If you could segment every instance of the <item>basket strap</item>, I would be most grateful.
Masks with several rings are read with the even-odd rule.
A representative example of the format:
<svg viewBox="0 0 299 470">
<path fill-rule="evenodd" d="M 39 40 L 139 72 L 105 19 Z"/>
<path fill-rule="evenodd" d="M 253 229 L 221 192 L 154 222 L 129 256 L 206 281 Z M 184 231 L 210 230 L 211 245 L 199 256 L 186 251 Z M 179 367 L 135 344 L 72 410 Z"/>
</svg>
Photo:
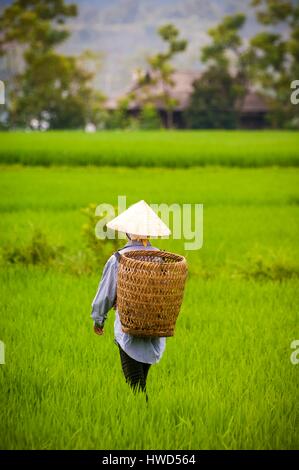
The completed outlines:
<svg viewBox="0 0 299 470">
<path fill-rule="evenodd" d="M 116 256 L 117 261 L 119 261 L 122 255 L 121 256 L 120 250 L 124 249 L 125 248 L 121 248 L 121 249 L 116 251 L 114 254 L 115 258 Z M 131 247 L 135 247 L 133 246 L 138 247 L 136 246 L 140 247 L 140 245 L 131 245 Z M 157 251 L 162 251 L 162 252 L 166 250 L 157 249 L 159 250 Z"/>
</svg>

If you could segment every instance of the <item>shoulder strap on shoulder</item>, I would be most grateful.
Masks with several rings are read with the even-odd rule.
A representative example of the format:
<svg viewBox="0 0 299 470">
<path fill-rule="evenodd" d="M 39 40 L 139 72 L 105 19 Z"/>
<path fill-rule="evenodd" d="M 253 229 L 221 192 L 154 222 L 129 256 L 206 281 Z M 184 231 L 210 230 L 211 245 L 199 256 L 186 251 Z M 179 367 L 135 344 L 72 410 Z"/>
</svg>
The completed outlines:
<svg viewBox="0 0 299 470">
<path fill-rule="evenodd" d="M 116 257 L 117 261 L 119 261 L 122 255 L 121 255 L 120 251 L 122 248 L 121 249 L 115 252 L 114 255 Z M 162 250 L 158 248 L 154 251 L 162 251 L 162 252 L 166 250 Z M 141 245 L 137 245 L 135 246 L 139 246 Z"/>
</svg>

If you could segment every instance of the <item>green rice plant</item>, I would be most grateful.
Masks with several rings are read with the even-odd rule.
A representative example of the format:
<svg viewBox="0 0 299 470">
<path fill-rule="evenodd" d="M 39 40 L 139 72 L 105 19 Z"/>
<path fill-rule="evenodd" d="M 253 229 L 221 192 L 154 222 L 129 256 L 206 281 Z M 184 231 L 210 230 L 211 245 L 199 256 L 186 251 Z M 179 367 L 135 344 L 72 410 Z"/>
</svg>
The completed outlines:
<svg viewBox="0 0 299 470">
<path fill-rule="evenodd" d="M 16 248 L 18 238 L 32 253 L 32 227 L 39 227 L 46 236 L 45 249 L 62 246 L 66 249 L 55 258 L 39 254 L 37 260 L 50 259 L 49 264 L 21 262 L 5 263 L 0 266 L 0 340 L 4 342 L 6 363 L 0 366 L 0 449 L 298 449 L 298 366 L 291 363 L 292 341 L 298 338 L 298 277 L 299 189 L 297 168 L 232 168 L 215 166 L 204 168 L 152 168 L 39 166 L 3 165 L 0 169 L 0 244 Z M 94 207 L 87 208 L 88 215 L 80 210 L 91 202 L 117 204 L 117 195 L 127 195 L 127 205 L 144 198 L 149 203 L 204 203 L 204 245 L 199 251 L 185 251 L 183 239 L 152 240 L 156 246 L 187 255 L 190 274 L 174 337 L 167 339 L 166 350 L 160 362 L 150 369 L 148 383 L 149 404 L 141 395 L 134 396 L 123 379 L 118 350 L 113 341 L 114 311 L 110 310 L 102 338 L 94 334 L 90 307 L 102 273 L 102 262 L 116 247 L 107 243 L 96 260 L 98 245 L 94 238 Z M 82 224 L 87 224 L 85 235 L 82 239 Z M 121 148 L 122 134 L 115 145 Z"/>
<path fill-rule="evenodd" d="M 46 266 L 50 266 L 56 260 L 62 256 L 64 249 L 62 246 L 53 246 L 48 240 L 47 236 L 39 228 L 34 228 L 31 239 L 28 244 L 23 244 L 14 246 L 7 244 L 3 246 L 2 254 L 4 261 L 8 263 L 15 264 L 36 265 L 40 264 Z"/>
<path fill-rule="evenodd" d="M 118 250 L 121 246 L 121 241 L 116 238 L 108 239 L 110 240 L 97 238 L 95 231 L 96 224 L 100 218 L 96 214 L 96 210 L 97 204 L 91 203 L 86 207 L 80 210 L 86 216 L 86 220 L 82 227 L 83 240 L 85 243 L 86 248 L 90 251 L 94 259 L 95 263 L 102 265 L 107 259 L 111 254 Z"/>
<path fill-rule="evenodd" d="M 163 130 L 153 131 L 126 131 L 102 131 L 92 134 L 73 131 L 54 131 L 44 133 L 26 132 L 0 132 L 0 163 L 10 164 L 17 163 L 28 165 L 72 165 L 77 166 L 94 165 L 98 166 L 161 167 L 167 167 L 171 168 L 215 165 L 245 167 L 261 167 L 277 165 L 284 166 L 299 166 L 299 133 L 290 131 L 167 131 Z"/>
<path fill-rule="evenodd" d="M 291 261 L 281 257 L 273 256 L 266 258 L 260 254 L 259 255 L 255 255 L 247 257 L 247 262 L 245 266 L 239 266 L 235 275 L 243 277 L 247 279 L 252 278 L 259 280 L 264 280 L 266 279 L 274 281 L 281 281 L 285 279 L 292 278 L 299 278 L 299 266 L 295 264 L 293 260 Z"/>
<path fill-rule="evenodd" d="M 109 312 L 103 337 L 94 335 L 90 316 L 91 302 L 98 284 L 98 275 L 76 277 L 50 270 L 45 271 L 39 266 L 15 265 L 0 271 L 0 338 L 5 344 L 6 364 L 0 367 L 1 398 L 0 405 L 0 449 L 282 449 L 298 449 L 297 423 L 299 414 L 297 397 L 298 379 L 298 366 L 292 364 L 290 342 L 297 337 L 298 315 L 297 303 L 298 279 L 286 279 L 281 283 L 271 281 L 257 282 L 253 279 L 188 279 L 183 306 L 177 322 L 175 336 L 167 339 L 166 349 L 161 361 L 150 369 L 148 381 L 149 402 L 147 406 L 143 396 L 134 396 L 123 379 L 118 350 L 113 342 L 114 311 Z"/>
</svg>

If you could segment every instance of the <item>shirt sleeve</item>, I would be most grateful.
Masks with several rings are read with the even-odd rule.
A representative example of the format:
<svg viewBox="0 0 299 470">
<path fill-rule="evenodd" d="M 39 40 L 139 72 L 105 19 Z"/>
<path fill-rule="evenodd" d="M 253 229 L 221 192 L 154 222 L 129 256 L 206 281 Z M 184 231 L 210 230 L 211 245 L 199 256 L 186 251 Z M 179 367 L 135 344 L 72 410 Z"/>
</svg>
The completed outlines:
<svg viewBox="0 0 299 470">
<path fill-rule="evenodd" d="M 114 304 L 116 299 L 117 275 L 118 262 L 115 256 L 113 254 L 107 262 L 104 268 L 103 272 L 98 288 L 97 292 L 92 303 L 92 309 L 91 316 L 94 321 L 100 324 L 104 324 L 108 313 Z"/>
</svg>

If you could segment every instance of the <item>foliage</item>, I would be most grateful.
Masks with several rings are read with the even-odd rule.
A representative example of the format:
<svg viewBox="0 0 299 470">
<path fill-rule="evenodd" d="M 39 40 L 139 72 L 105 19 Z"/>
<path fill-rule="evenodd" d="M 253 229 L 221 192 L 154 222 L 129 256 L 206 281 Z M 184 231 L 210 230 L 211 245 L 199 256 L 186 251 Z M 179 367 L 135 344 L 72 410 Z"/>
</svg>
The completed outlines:
<svg viewBox="0 0 299 470">
<path fill-rule="evenodd" d="M 242 101 L 245 95 L 248 82 L 244 54 L 241 48 L 242 42 L 239 31 L 243 26 L 246 19 L 243 14 L 238 14 L 231 16 L 226 16 L 219 25 L 209 30 L 209 35 L 211 39 L 211 43 L 201 49 L 201 60 L 208 65 L 199 79 L 194 84 L 194 89 L 190 99 L 190 103 L 185 114 L 187 126 L 193 128 L 233 128 L 237 127 L 239 110 L 242 105 Z"/>
<path fill-rule="evenodd" d="M 91 254 L 97 265 L 102 265 L 108 257 L 116 251 L 123 245 L 122 241 L 117 238 L 111 239 L 101 239 L 96 237 L 95 230 L 96 224 L 98 221 L 98 216 L 96 216 L 96 209 L 97 205 L 94 203 L 90 203 L 87 207 L 82 209 L 81 212 L 85 215 L 87 219 L 85 223 L 82 227 L 83 238 L 85 245 L 87 249 Z"/>
<path fill-rule="evenodd" d="M 37 53 L 44 53 L 63 42 L 69 35 L 68 30 L 63 27 L 66 19 L 77 15 L 77 8 L 75 4 L 65 4 L 64 0 L 15 0 L 12 4 L 7 6 L 2 12 L 0 18 L 0 28 L 2 33 L 0 41 L 0 53 L 5 54 L 8 48 L 13 45 L 18 44 L 24 45 L 27 50 L 31 50 Z"/>
<path fill-rule="evenodd" d="M 129 101 L 130 101 L 129 97 L 124 97 L 119 100 L 118 103 L 116 110 L 115 110 L 110 114 L 106 116 L 105 125 L 106 129 L 126 129 L 131 126 L 130 125 L 130 120 L 128 111 Z"/>
<path fill-rule="evenodd" d="M 245 14 L 238 13 L 230 16 L 225 16 L 219 25 L 209 30 L 208 33 L 212 41 L 211 43 L 201 49 L 201 58 L 204 64 L 210 62 L 214 65 L 219 67 L 219 69 L 228 70 L 228 69 L 232 62 L 230 55 L 233 54 L 236 62 L 239 58 L 241 53 L 240 48 L 242 44 L 242 40 L 239 33 L 240 29 L 244 26 L 246 19 Z M 239 66 L 238 61 L 233 64 L 237 67 Z"/>
<path fill-rule="evenodd" d="M 161 127 L 161 122 L 159 114 L 156 109 L 156 108 L 153 104 L 149 103 L 148 103 L 143 106 L 140 117 L 140 127 L 141 129 L 150 130 L 157 129 Z"/>
<path fill-rule="evenodd" d="M 251 79 L 262 88 L 264 94 L 267 98 L 268 105 L 270 109 L 269 117 L 272 127 L 291 127 L 298 128 L 297 109 L 290 101 L 291 88 L 290 88 L 291 82 L 299 76 L 299 8 L 297 3 L 290 0 L 252 0 L 252 4 L 256 9 L 257 20 L 265 27 L 264 31 L 260 32 L 250 40 L 250 47 L 248 51 L 248 60 L 251 65 Z M 282 34 L 278 28 L 284 24 L 286 30 Z"/>
<path fill-rule="evenodd" d="M 67 249 L 66 246 L 53 244 L 49 239 L 45 232 L 34 226 L 28 243 L 5 243 L 2 248 L 2 260 L 6 263 L 11 264 L 36 265 L 40 265 L 47 269 L 51 267 L 69 273 L 77 275 L 92 273 L 98 267 L 104 265 L 109 256 L 119 249 L 124 244 L 118 239 L 105 240 L 97 238 L 95 232 L 95 228 L 98 218 L 95 214 L 96 204 L 91 203 L 85 208 L 81 209 L 81 213 L 87 217 L 87 221 L 82 226 L 82 246 L 80 250 L 74 253 Z"/>
<path fill-rule="evenodd" d="M 266 28 L 251 38 L 249 46 L 245 45 L 238 32 L 243 26 L 246 19 L 244 15 L 240 13 L 225 17 L 219 25 L 209 30 L 211 43 L 202 48 L 202 61 L 208 65 L 200 80 L 196 83 L 187 114 L 187 123 L 194 127 L 230 127 L 238 125 L 238 110 L 242 108 L 242 101 L 249 86 L 255 85 L 264 96 L 269 109 L 268 120 L 273 128 L 298 128 L 297 108 L 290 102 L 291 82 L 299 76 L 299 22 L 299 6 L 290 0 L 252 0 L 251 4 L 256 10 L 257 21 Z M 230 74 L 232 79 L 227 79 Z M 283 32 L 281 26 L 285 26 Z"/>
<path fill-rule="evenodd" d="M 85 51 L 78 57 L 68 57 L 56 52 L 54 48 L 62 43 L 69 35 L 67 29 L 62 27 L 66 19 L 77 14 L 77 10 L 74 4 L 65 4 L 63 0 L 35 1 L 27 1 L 15 0 L 13 4 L 6 7 L 0 16 L 0 26 L 2 30 L 0 45 L 0 53 L 10 56 L 12 47 L 17 47 L 22 51 L 23 61 L 23 68 L 21 72 L 11 71 L 12 75 L 10 81 L 8 105 L 10 127 L 27 127 L 31 125 L 45 130 L 49 127 L 55 129 L 84 127 L 85 123 L 92 120 L 96 125 L 101 118 L 101 109 L 104 98 L 100 93 L 93 90 L 92 83 L 95 71 L 85 67 L 87 60 L 98 64 L 98 58 Z"/>
<path fill-rule="evenodd" d="M 202 76 L 199 80 L 195 81 L 190 103 L 185 113 L 185 119 L 188 128 L 198 129 L 203 128 L 218 129 L 216 128 L 232 129 L 237 127 L 237 113 L 235 108 L 238 95 L 234 80 L 228 72 L 224 71 L 220 74 L 217 66 L 211 66 Z"/>
<path fill-rule="evenodd" d="M 147 62 L 150 70 L 145 73 L 139 72 L 138 86 L 142 91 L 142 97 L 138 95 L 139 99 L 143 100 L 144 104 L 148 104 L 148 103 L 156 105 L 159 101 L 163 104 L 166 110 L 167 120 L 167 128 L 173 128 L 173 110 L 177 104 L 177 102 L 171 95 L 171 91 L 174 85 L 174 82 L 172 76 L 175 70 L 170 61 L 179 53 L 183 52 L 187 47 L 187 41 L 184 39 L 179 39 L 179 30 L 172 24 L 165 24 L 158 29 L 158 33 L 162 40 L 167 44 L 167 48 L 166 52 L 160 52 L 154 55 L 147 57 Z M 131 94 L 130 98 L 134 100 L 135 97 L 134 90 Z M 161 86 L 162 91 L 155 91 L 156 85 L 158 85 L 158 90 Z"/>
<path fill-rule="evenodd" d="M 246 279 L 265 280 L 278 281 L 282 282 L 286 279 L 299 278 L 299 268 L 290 260 L 280 256 L 276 253 L 272 253 L 269 257 L 269 254 L 265 255 L 260 253 L 256 254 L 250 254 L 247 257 L 247 264 L 246 262 L 242 265 L 237 266 L 233 277 L 240 277 Z"/>
<path fill-rule="evenodd" d="M 98 93 L 93 92 L 89 82 L 93 79 L 93 74 L 80 67 L 77 58 L 60 55 L 50 50 L 41 55 L 26 53 L 27 66 L 24 72 L 17 77 L 15 93 L 12 102 L 11 120 L 15 126 L 27 126 L 33 119 L 37 119 L 39 123 L 46 121 L 51 129 L 62 129 L 84 127 L 85 123 L 91 120 L 96 122 L 96 115 L 104 98 Z"/>
<path fill-rule="evenodd" d="M 2 252 L 4 261 L 8 263 L 15 264 L 21 263 L 27 265 L 31 264 L 36 265 L 40 264 L 46 266 L 50 266 L 56 260 L 63 255 L 64 247 L 60 246 L 56 246 L 50 243 L 46 235 L 39 228 L 34 228 L 31 238 L 28 244 L 14 245 L 8 244 L 3 246 Z"/>
</svg>

